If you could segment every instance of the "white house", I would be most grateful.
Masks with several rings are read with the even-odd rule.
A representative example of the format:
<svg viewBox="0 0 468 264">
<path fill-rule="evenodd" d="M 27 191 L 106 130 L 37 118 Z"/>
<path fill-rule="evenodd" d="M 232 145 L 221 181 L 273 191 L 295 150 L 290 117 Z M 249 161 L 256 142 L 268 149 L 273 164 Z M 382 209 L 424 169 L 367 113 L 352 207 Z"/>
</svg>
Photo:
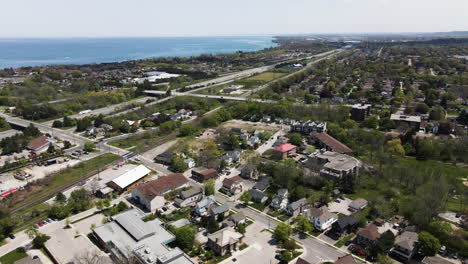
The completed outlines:
<svg viewBox="0 0 468 264">
<path fill-rule="evenodd" d="M 314 226 L 317 230 L 322 231 L 326 230 L 332 226 L 332 224 L 338 220 L 338 218 L 336 214 L 329 212 L 328 208 L 325 206 L 321 206 L 323 207 L 317 208 L 308 209 L 304 211 L 304 215 L 307 216 L 314 225 Z"/>
<path fill-rule="evenodd" d="M 195 205 L 195 211 L 197 215 L 202 216 L 208 215 L 209 209 L 211 205 L 216 204 L 216 200 L 215 199 L 213 196 L 209 196 L 205 197 L 201 200 Z"/>
</svg>

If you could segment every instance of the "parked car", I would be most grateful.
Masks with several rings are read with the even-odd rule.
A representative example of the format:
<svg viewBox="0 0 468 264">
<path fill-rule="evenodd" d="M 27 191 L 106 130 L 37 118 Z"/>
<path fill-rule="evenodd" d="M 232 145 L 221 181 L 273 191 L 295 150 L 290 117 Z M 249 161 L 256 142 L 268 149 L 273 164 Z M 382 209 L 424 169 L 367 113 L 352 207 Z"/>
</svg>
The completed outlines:
<svg viewBox="0 0 468 264">
<path fill-rule="evenodd" d="M 40 227 L 44 226 L 45 225 L 41 222 L 39 222 L 36 224 Z"/>
<path fill-rule="evenodd" d="M 8 237 L 11 239 L 15 239 L 16 238 L 14 234 L 10 234 Z"/>
</svg>

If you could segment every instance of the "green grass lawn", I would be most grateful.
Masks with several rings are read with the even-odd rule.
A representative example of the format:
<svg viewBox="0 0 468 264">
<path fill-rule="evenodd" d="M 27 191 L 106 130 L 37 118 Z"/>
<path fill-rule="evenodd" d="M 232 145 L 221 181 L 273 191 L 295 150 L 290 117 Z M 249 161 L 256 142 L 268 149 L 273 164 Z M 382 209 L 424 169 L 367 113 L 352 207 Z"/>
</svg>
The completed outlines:
<svg viewBox="0 0 468 264">
<path fill-rule="evenodd" d="M 246 79 L 247 80 L 259 81 L 268 82 L 278 78 L 282 77 L 286 75 L 286 73 L 278 72 L 265 72 L 260 74 L 259 74 Z"/>
<path fill-rule="evenodd" d="M 163 137 L 164 136 L 160 136 L 158 130 L 153 130 L 155 131 L 148 131 L 125 138 L 114 140 L 109 142 L 110 145 L 123 149 L 127 149 L 131 148 L 134 150 L 143 148 L 148 145 L 155 143 Z"/>
<path fill-rule="evenodd" d="M 263 203 L 250 203 L 249 206 L 260 211 L 263 211 L 265 209 L 266 205 Z"/>
<path fill-rule="evenodd" d="M 348 234 L 350 235 L 346 235 L 343 239 L 339 240 L 336 244 L 335 242 L 335 246 L 339 248 L 343 246 L 346 242 L 353 238 L 354 234 Z"/>
<path fill-rule="evenodd" d="M 401 164 L 418 169 L 418 168 L 425 169 L 431 169 L 437 172 L 440 172 L 452 176 L 459 178 L 463 178 L 467 177 L 468 173 L 468 168 L 460 168 L 455 166 L 451 164 L 433 160 L 421 161 L 417 160 L 413 157 L 404 157 L 399 160 Z"/>
<path fill-rule="evenodd" d="M 3 264 L 12 264 L 16 261 L 21 259 L 27 256 L 27 255 L 22 248 L 18 248 L 8 253 L 1 257 L 0 258 L 0 262 Z"/>
</svg>

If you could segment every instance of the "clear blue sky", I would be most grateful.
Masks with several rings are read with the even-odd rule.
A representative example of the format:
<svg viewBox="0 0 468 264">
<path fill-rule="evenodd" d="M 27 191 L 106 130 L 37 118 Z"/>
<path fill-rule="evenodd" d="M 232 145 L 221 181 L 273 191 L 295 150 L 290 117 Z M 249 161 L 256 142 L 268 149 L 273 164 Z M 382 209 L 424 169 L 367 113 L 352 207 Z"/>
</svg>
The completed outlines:
<svg viewBox="0 0 468 264">
<path fill-rule="evenodd" d="M 282 34 L 318 33 L 383 32 L 428 32 L 462 30 L 468 30 L 468 0 L 5 0 L 1 2 L 0 29 L 0 37 L 100 37 L 123 36 L 188 36 Z"/>
</svg>

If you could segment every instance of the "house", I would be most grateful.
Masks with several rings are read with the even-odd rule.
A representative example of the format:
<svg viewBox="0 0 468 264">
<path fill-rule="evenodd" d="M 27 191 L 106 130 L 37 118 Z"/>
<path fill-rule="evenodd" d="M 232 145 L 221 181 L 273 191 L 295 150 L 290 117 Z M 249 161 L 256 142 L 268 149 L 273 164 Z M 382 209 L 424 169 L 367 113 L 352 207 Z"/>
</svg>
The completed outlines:
<svg viewBox="0 0 468 264">
<path fill-rule="evenodd" d="M 31 150 L 31 152 L 36 153 L 41 153 L 47 151 L 50 145 L 53 144 L 54 144 L 54 140 L 51 138 L 47 136 L 40 136 L 29 141 L 27 145 L 27 149 Z"/>
<path fill-rule="evenodd" d="M 324 148 L 330 151 L 331 151 L 343 154 L 350 154 L 354 151 L 348 147 L 334 138 L 328 134 L 326 133 L 312 132 L 310 136 L 310 141 L 314 144 L 318 145 L 320 148 Z"/>
<path fill-rule="evenodd" d="M 253 187 L 253 189 L 259 190 L 263 192 L 264 191 L 270 186 L 271 177 L 261 177 L 258 181 Z"/>
<path fill-rule="evenodd" d="M 323 176 L 335 181 L 345 178 L 349 176 L 355 176 L 359 175 L 360 169 L 363 165 L 361 161 L 351 156 L 345 154 L 341 154 L 337 152 L 327 151 L 322 149 L 311 154 L 307 160 L 304 163 L 305 166 L 310 169 L 320 173 Z"/>
<path fill-rule="evenodd" d="M 256 189 L 250 189 L 249 192 L 252 198 L 252 201 L 256 203 L 263 203 L 267 201 L 268 199 L 268 195 L 264 193 L 263 192 Z"/>
<path fill-rule="evenodd" d="M 257 180 L 259 176 L 260 173 L 257 167 L 256 166 L 252 166 L 247 164 L 241 168 L 240 176 L 246 179 Z"/>
<path fill-rule="evenodd" d="M 185 163 L 189 169 L 194 168 L 196 165 L 196 163 L 194 159 L 192 158 L 188 158 L 184 160 Z"/>
<path fill-rule="evenodd" d="M 137 121 L 129 120 L 125 120 L 126 123 L 130 126 L 138 126 L 139 124 L 139 122 Z"/>
<path fill-rule="evenodd" d="M 175 205 L 179 207 L 195 206 L 197 202 L 198 202 L 202 199 L 203 195 L 203 191 L 202 189 L 197 187 L 194 187 L 187 190 L 183 191 L 180 192 L 178 196 L 174 201 Z"/>
<path fill-rule="evenodd" d="M 349 254 L 342 257 L 338 257 L 338 259 L 333 263 L 336 264 L 358 264 L 358 262 L 356 261 L 352 255 L 353 254 Z"/>
<path fill-rule="evenodd" d="M 356 231 L 359 224 L 360 219 L 358 217 L 350 216 L 343 216 L 338 219 L 332 226 L 332 233 L 338 238 L 344 235 L 350 234 Z"/>
<path fill-rule="evenodd" d="M 151 172 L 150 170 L 143 165 L 140 165 L 128 171 L 111 181 L 106 184 L 117 192 L 121 193 L 130 189 L 137 185 L 139 183 L 143 181 Z"/>
<path fill-rule="evenodd" d="M 210 215 L 214 217 L 217 217 L 222 216 L 223 218 L 228 216 L 229 214 L 229 209 L 230 211 L 228 204 L 224 204 L 217 206 L 215 205 L 210 207 L 209 212 Z"/>
<path fill-rule="evenodd" d="M 277 156 L 281 159 L 286 159 L 292 155 L 296 153 L 296 146 L 288 143 L 284 143 L 274 148 L 274 149 L 277 153 Z"/>
<path fill-rule="evenodd" d="M 306 198 L 305 198 L 298 200 L 289 204 L 286 209 L 286 213 L 291 216 L 293 217 L 297 217 L 298 215 L 302 215 L 308 203 Z"/>
<path fill-rule="evenodd" d="M 252 146 L 250 147 L 255 147 L 256 145 L 261 143 L 261 141 L 259 137 L 255 135 L 253 136 L 251 136 L 247 141 L 247 145 Z"/>
<path fill-rule="evenodd" d="M 271 121 L 271 116 L 267 115 L 264 115 L 262 119 L 262 121 L 266 123 L 270 123 L 272 120 Z"/>
<path fill-rule="evenodd" d="M 169 166 L 170 165 L 171 165 L 174 154 L 172 151 L 166 151 L 156 156 L 154 159 L 155 162 L 158 163 Z"/>
<path fill-rule="evenodd" d="M 192 173 L 192 177 L 199 182 L 203 182 L 210 179 L 216 179 L 218 176 L 216 169 L 210 168 L 212 169 L 200 168 L 194 168 L 191 173 Z"/>
<path fill-rule="evenodd" d="M 286 189 L 279 189 L 276 196 L 275 197 L 272 201 L 270 205 L 271 208 L 275 210 L 283 210 L 287 207 L 288 203 L 288 190 Z"/>
<path fill-rule="evenodd" d="M 226 254 L 232 253 L 237 250 L 242 243 L 244 236 L 236 231 L 230 227 L 226 227 L 212 234 L 208 235 L 208 239 L 207 246 L 209 248 L 222 257 Z"/>
<path fill-rule="evenodd" d="M 158 219 L 151 220 L 147 222 L 142 221 L 144 214 L 140 213 L 137 209 L 132 209 L 123 212 L 112 217 L 112 221 L 93 229 L 93 235 L 101 246 L 108 252 L 115 263 L 124 262 L 147 264 L 163 263 L 168 264 L 194 264 L 183 251 L 178 248 L 172 248 L 167 245 L 175 240 L 175 236 L 164 228 L 163 222 Z"/>
<path fill-rule="evenodd" d="M 132 198 L 142 205 L 150 211 L 153 211 L 160 208 L 164 206 L 165 202 L 164 195 L 170 192 L 183 187 L 187 186 L 188 181 L 183 174 L 179 173 L 174 173 L 140 185 L 132 190 Z"/>
<path fill-rule="evenodd" d="M 307 120 L 309 121 L 303 122 L 299 121 L 295 122 L 291 125 L 291 131 L 308 135 L 313 132 L 317 132 L 322 133 L 327 131 L 327 124 L 326 122 L 322 122 Z"/>
<path fill-rule="evenodd" d="M 350 112 L 351 116 L 351 119 L 359 122 L 362 121 L 364 121 L 367 116 L 369 116 L 371 107 L 371 105 L 369 104 L 360 103 L 362 104 L 357 104 L 353 105 Z"/>
<path fill-rule="evenodd" d="M 391 254 L 398 258 L 402 258 L 406 261 L 410 260 L 416 251 L 416 248 L 418 240 L 418 234 L 414 232 L 406 231 L 396 238 L 393 248 L 390 251 Z"/>
<path fill-rule="evenodd" d="M 215 200 L 214 196 L 206 196 L 198 202 L 196 203 L 195 207 L 195 211 L 197 215 L 202 216 L 207 216 L 210 208 L 211 206 L 216 204 L 216 200 Z"/>
<path fill-rule="evenodd" d="M 225 161 L 226 165 L 228 165 L 228 166 L 239 161 L 241 157 L 241 152 L 238 150 L 232 150 L 234 151 L 229 151 L 222 155 L 221 159 Z"/>
<path fill-rule="evenodd" d="M 408 127 L 414 129 L 419 130 L 421 122 L 421 117 L 419 116 L 414 116 L 395 114 L 391 114 L 391 115 L 390 119 L 395 122 L 395 123 L 397 127 L 403 125 L 408 125 Z"/>
<path fill-rule="evenodd" d="M 355 241 L 355 243 L 363 246 L 368 248 L 373 246 L 378 239 L 379 239 L 381 235 L 378 231 L 378 227 L 373 224 L 371 224 L 364 228 L 359 228 L 356 234 L 357 234 Z"/>
<path fill-rule="evenodd" d="M 326 206 L 323 206 L 319 208 L 313 208 L 305 210 L 304 215 L 307 216 L 314 225 L 314 226 L 317 230 L 322 231 L 329 229 L 332 225 L 334 223 L 338 220 L 338 218 L 336 214 L 330 212 Z"/>
<path fill-rule="evenodd" d="M 454 264 L 454 263 L 443 258 L 439 256 L 427 256 L 420 262 L 423 264 Z"/>
<path fill-rule="evenodd" d="M 228 217 L 228 220 L 236 224 L 234 225 L 244 224 L 246 221 L 246 217 L 243 212 L 238 212 Z"/>
<path fill-rule="evenodd" d="M 368 201 L 362 198 L 358 198 L 349 204 L 349 206 L 348 210 L 354 212 L 355 212 L 359 211 L 363 209 L 368 205 Z"/>
<path fill-rule="evenodd" d="M 222 190 L 227 193 L 234 194 L 235 194 L 239 193 L 243 191 L 243 182 L 242 178 L 238 176 L 236 176 L 229 178 L 225 178 L 222 183 Z"/>
</svg>

